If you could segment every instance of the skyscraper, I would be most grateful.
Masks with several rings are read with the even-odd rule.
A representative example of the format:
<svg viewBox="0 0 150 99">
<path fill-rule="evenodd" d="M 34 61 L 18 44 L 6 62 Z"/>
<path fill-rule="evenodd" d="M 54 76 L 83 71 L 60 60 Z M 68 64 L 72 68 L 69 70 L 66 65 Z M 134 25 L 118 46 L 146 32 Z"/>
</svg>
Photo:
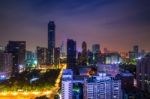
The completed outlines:
<svg viewBox="0 0 150 99">
<path fill-rule="evenodd" d="M 67 42 L 67 67 L 70 69 L 74 69 L 76 62 L 76 42 L 74 40 L 70 39 L 68 39 Z"/>
<path fill-rule="evenodd" d="M 25 67 L 25 56 L 26 46 L 26 42 L 24 41 L 9 41 L 8 46 L 7 44 L 6 50 L 8 53 L 12 53 L 13 61 L 12 75 L 13 74 L 18 73 L 23 71 Z"/>
<path fill-rule="evenodd" d="M 53 64 L 54 62 L 54 55 L 55 41 L 55 25 L 54 21 L 49 21 L 48 26 L 48 48 L 49 52 L 48 53 L 48 64 Z"/>
<path fill-rule="evenodd" d="M 88 65 L 87 64 L 87 45 L 85 41 L 82 43 L 82 49 L 81 62 L 83 63 L 80 63 L 84 66 Z"/>
</svg>

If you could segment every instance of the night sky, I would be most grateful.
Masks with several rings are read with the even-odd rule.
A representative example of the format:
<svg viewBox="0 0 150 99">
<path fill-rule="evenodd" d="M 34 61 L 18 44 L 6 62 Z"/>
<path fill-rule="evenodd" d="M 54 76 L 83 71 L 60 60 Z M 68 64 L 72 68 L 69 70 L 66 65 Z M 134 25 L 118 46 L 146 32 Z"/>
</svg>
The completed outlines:
<svg viewBox="0 0 150 99">
<path fill-rule="evenodd" d="M 59 47 L 63 40 L 65 43 L 67 38 L 71 38 L 77 41 L 78 49 L 80 49 L 82 41 L 86 41 L 90 50 L 92 44 L 99 43 L 102 49 L 106 47 L 111 50 L 116 51 L 129 51 L 133 45 L 139 44 L 140 48 L 147 50 L 145 51 L 150 51 L 150 0 L 0 0 L 0 45 L 5 46 L 9 40 L 19 40 L 23 41 L 23 40 L 27 41 L 27 49 L 34 51 L 37 46 L 47 47 L 47 25 L 50 19 L 51 20 L 55 21 L 56 27 L 56 42 Z"/>
</svg>

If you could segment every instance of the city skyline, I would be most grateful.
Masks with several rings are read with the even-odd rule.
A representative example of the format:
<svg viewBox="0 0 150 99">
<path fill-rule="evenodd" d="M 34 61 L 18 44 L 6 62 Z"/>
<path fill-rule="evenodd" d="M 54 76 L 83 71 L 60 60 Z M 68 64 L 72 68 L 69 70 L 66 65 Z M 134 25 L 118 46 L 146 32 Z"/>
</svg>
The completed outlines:
<svg viewBox="0 0 150 99">
<path fill-rule="evenodd" d="M 47 29 L 48 29 L 47 25 L 50 20 L 55 21 L 56 27 L 56 46 L 60 46 L 63 40 L 66 44 L 67 39 L 74 39 L 77 43 L 77 49 L 81 49 L 81 43 L 86 40 L 88 49 L 92 49 L 92 44 L 99 44 L 102 48 L 106 47 L 111 50 L 123 51 L 127 51 L 132 50 L 132 45 L 139 45 L 139 47 L 146 50 L 146 51 L 150 51 L 150 45 L 149 47 L 150 38 L 149 40 L 150 34 L 150 13 L 150 6 L 149 8 L 150 1 L 131 0 L 122 1 L 116 0 L 117 1 L 106 0 L 98 1 L 100 0 L 91 1 L 79 0 L 81 1 L 71 0 L 58 1 L 54 0 L 37 0 L 35 3 L 35 0 L 27 0 L 23 1 L 13 0 L 14 1 L 6 0 L 0 0 L 0 22 L 1 20 L 0 29 L 0 45 L 5 46 L 9 40 L 22 41 L 26 41 L 27 45 L 27 49 L 34 51 L 37 46 L 47 47 L 47 37 L 48 33 Z"/>
</svg>

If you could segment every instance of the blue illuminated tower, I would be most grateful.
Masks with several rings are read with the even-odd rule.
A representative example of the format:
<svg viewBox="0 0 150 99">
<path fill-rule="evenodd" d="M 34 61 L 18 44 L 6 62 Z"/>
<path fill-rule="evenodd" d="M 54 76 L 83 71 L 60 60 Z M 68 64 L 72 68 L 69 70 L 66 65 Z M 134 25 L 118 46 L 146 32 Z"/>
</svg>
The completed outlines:
<svg viewBox="0 0 150 99">
<path fill-rule="evenodd" d="M 54 55 L 55 41 L 55 25 L 54 21 L 49 21 L 48 26 L 48 48 L 49 52 L 48 53 L 48 64 L 53 64 L 54 62 Z"/>
</svg>

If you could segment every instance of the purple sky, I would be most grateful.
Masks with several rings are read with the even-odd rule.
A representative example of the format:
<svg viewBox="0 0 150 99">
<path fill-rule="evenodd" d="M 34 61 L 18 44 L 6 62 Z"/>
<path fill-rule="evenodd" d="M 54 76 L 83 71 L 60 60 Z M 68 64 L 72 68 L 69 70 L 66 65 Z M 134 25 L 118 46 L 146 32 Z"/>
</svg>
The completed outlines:
<svg viewBox="0 0 150 99">
<path fill-rule="evenodd" d="M 150 51 L 150 0 L 0 0 L 0 45 L 5 46 L 9 40 L 23 40 L 27 41 L 27 49 L 33 51 L 38 46 L 47 47 L 47 25 L 49 20 L 54 20 L 56 25 L 56 37 L 57 45 L 55 46 L 60 46 L 63 40 L 65 43 L 67 38 L 71 38 L 77 41 L 78 50 L 80 48 L 83 41 L 86 41 L 89 49 L 91 49 L 92 44 L 99 43 L 102 49 L 106 47 L 111 50 L 120 51 L 129 51 L 132 47 L 134 45 L 138 44 L 141 49 L 145 49 L 146 51 Z"/>
</svg>

